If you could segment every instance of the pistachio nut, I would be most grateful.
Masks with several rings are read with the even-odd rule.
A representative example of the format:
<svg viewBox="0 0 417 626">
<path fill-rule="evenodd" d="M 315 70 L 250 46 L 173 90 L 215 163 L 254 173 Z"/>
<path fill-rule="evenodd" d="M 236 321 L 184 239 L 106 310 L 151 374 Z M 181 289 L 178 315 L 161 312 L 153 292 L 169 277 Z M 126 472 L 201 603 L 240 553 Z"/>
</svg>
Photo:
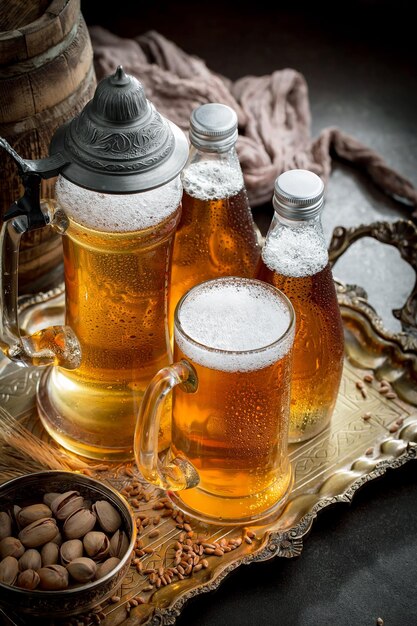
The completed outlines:
<svg viewBox="0 0 417 626">
<path fill-rule="evenodd" d="M 2 560 L 0 562 L 0 582 L 5 583 L 3 584 L 13 585 L 18 575 L 19 570 L 18 565 L 18 561 L 15 557 L 11 556 L 7 556 Z"/>
<path fill-rule="evenodd" d="M 21 530 L 18 536 L 23 545 L 28 548 L 38 547 L 54 539 L 59 531 L 55 519 L 51 518 L 43 518 L 33 522 Z"/>
<path fill-rule="evenodd" d="M 14 537 L 10 536 L 6 537 L 0 541 L 0 560 L 8 556 L 12 556 L 18 559 L 22 556 L 25 551 L 25 548 L 20 540 Z"/>
<path fill-rule="evenodd" d="M 116 557 L 110 557 L 104 561 L 97 566 L 96 574 L 95 578 L 98 579 L 103 577 L 111 571 L 120 563 L 120 559 Z"/>
<path fill-rule="evenodd" d="M 47 505 L 50 509 L 51 507 L 52 502 L 57 496 L 61 495 L 60 493 L 56 492 L 47 492 L 49 493 L 45 493 L 43 497 L 43 503 Z"/>
<path fill-rule="evenodd" d="M 65 542 L 61 545 L 60 550 L 60 558 L 62 565 L 66 566 L 70 562 L 75 559 L 81 557 L 83 554 L 83 542 L 79 539 L 73 539 Z"/>
<path fill-rule="evenodd" d="M 12 521 L 9 514 L 5 511 L 1 511 L 0 514 L 0 540 L 11 535 L 12 533 Z"/>
<path fill-rule="evenodd" d="M 13 519 L 17 521 L 17 516 L 21 508 L 19 505 L 14 505 L 13 507 L 13 511 L 11 512 L 12 518 Z"/>
<path fill-rule="evenodd" d="M 41 550 L 41 554 L 42 566 L 52 565 L 58 563 L 59 551 L 59 547 L 56 543 L 52 542 L 48 542 L 44 544 Z"/>
<path fill-rule="evenodd" d="M 31 590 L 35 589 L 39 585 L 40 581 L 40 577 L 38 573 L 33 569 L 26 569 L 19 574 L 16 582 L 16 586 L 26 589 Z"/>
<path fill-rule="evenodd" d="M 16 516 L 17 522 L 20 528 L 22 528 L 39 519 L 51 517 L 52 513 L 51 509 L 45 504 L 39 503 L 41 504 L 34 504 L 20 509 Z"/>
<path fill-rule="evenodd" d="M 109 539 L 105 533 L 97 531 L 90 531 L 84 536 L 83 541 L 84 548 L 87 555 L 96 561 L 101 561 L 108 553 L 110 549 L 110 543 Z"/>
<path fill-rule="evenodd" d="M 68 573 L 65 567 L 57 564 L 52 564 L 39 569 L 38 572 L 40 579 L 39 588 L 45 590 L 57 590 L 66 589 L 68 586 Z"/>
<path fill-rule="evenodd" d="M 63 540 L 62 536 L 60 532 L 58 532 L 58 533 L 51 541 L 59 546 L 61 546 L 63 542 Z"/>
<path fill-rule="evenodd" d="M 64 535 L 69 539 L 73 539 L 82 537 L 94 528 L 96 521 L 96 516 L 94 512 L 87 509 L 79 509 L 67 517 L 63 526 Z"/>
<path fill-rule="evenodd" d="M 59 495 L 53 500 L 51 504 L 51 508 L 53 513 L 57 519 L 62 521 L 66 519 L 69 515 L 80 509 L 84 507 L 84 498 L 80 495 L 78 491 L 68 491 Z"/>
<path fill-rule="evenodd" d="M 71 577 L 78 582 L 83 583 L 87 582 L 91 580 L 95 577 L 97 566 L 95 562 L 91 559 L 86 557 L 79 557 L 70 562 L 67 566 L 67 569 Z"/>
<path fill-rule="evenodd" d="M 42 565 L 41 555 L 38 550 L 33 548 L 29 548 L 31 549 L 26 550 L 20 558 L 18 562 L 20 573 L 28 569 L 36 570 L 40 568 Z"/>
<path fill-rule="evenodd" d="M 108 502 L 104 500 L 98 500 L 92 505 L 92 509 L 95 513 L 97 517 L 98 522 L 104 532 L 113 533 L 121 526 L 122 519 L 118 511 Z"/>
<path fill-rule="evenodd" d="M 129 541 L 125 532 L 118 529 L 113 535 L 110 540 L 110 555 L 114 557 L 121 558 L 123 557 L 127 550 L 129 545 Z"/>
</svg>

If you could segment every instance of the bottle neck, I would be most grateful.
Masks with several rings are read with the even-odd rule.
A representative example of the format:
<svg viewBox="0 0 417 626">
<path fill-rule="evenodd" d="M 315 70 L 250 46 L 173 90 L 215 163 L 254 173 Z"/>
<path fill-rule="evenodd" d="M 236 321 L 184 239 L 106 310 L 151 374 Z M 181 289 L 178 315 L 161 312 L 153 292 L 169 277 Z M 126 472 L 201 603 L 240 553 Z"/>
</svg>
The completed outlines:
<svg viewBox="0 0 417 626">
<path fill-rule="evenodd" d="M 277 227 L 281 226 L 284 228 L 303 228 L 311 229 L 317 232 L 323 232 L 322 221 L 320 212 L 315 216 L 307 220 L 297 219 L 289 219 L 281 215 L 276 211 L 274 211 L 273 222 Z"/>
<path fill-rule="evenodd" d="M 206 150 L 201 150 L 191 146 L 189 158 L 182 172 L 181 177 L 184 190 L 190 195 L 196 197 L 202 197 L 206 199 L 214 199 L 230 197 L 238 194 L 244 187 L 244 178 L 234 145 L 225 152 L 210 152 Z"/>
<path fill-rule="evenodd" d="M 234 165 L 240 168 L 240 165 L 234 144 L 228 149 L 229 150 L 218 152 L 213 145 L 213 150 L 202 149 L 198 148 L 191 144 L 187 163 L 185 167 L 190 163 L 194 163 L 202 161 L 215 161 L 225 163 L 230 165 Z"/>
<path fill-rule="evenodd" d="M 284 218 L 275 211 L 265 242 L 262 252 L 262 259 L 267 267 L 278 274 L 296 277 L 312 275 L 324 269 L 328 262 L 328 252 L 325 240 L 320 214 L 308 220 L 292 220 Z"/>
</svg>

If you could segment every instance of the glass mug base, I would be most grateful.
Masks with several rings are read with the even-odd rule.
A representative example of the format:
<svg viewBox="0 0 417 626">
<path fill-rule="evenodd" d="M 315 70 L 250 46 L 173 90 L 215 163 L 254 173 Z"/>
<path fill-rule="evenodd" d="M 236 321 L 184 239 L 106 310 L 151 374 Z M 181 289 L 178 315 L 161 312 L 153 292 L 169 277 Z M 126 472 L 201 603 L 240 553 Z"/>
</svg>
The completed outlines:
<svg viewBox="0 0 417 626">
<path fill-rule="evenodd" d="M 215 495 L 198 487 L 178 492 L 168 491 L 167 494 L 175 506 L 187 515 L 206 523 L 221 525 L 236 525 L 263 522 L 267 519 L 272 519 L 279 515 L 286 503 L 293 486 L 294 478 L 292 467 L 290 464 L 285 474 L 281 474 L 273 484 L 261 493 L 240 497 L 231 498 Z"/>
<path fill-rule="evenodd" d="M 100 460 L 117 461 L 129 461 L 133 459 L 133 437 L 136 413 L 142 394 L 138 392 L 134 395 L 130 389 L 112 390 L 110 394 L 106 394 L 102 387 L 84 384 L 80 390 L 66 375 L 61 375 L 57 368 L 46 368 L 39 380 L 37 390 L 37 409 L 42 424 L 52 439 L 67 450 L 83 457 Z M 171 408 L 168 404 L 161 420 L 161 429 L 163 433 L 159 441 L 159 451 L 164 450 L 169 444 Z"/>
</svg>

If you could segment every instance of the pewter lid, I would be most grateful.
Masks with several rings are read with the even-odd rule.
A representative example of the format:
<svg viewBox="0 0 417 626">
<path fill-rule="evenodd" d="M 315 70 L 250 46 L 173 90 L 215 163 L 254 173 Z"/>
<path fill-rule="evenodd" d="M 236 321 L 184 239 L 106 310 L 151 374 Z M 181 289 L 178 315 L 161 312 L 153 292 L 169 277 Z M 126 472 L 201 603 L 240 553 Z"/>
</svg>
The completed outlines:
<svg viewBox="0 0 417 626">
<path fill-rule="evenodd" d="M 238 135 L 237 127 L 238 123 L 237 116 L 234 110 L 230 107 L 226 105 L 218 103 L 206 103 L 193 110 L 190 119 L 190 128 L 189 135 L 190 141 L 195 147 L 204 151 L 224 152 L 230 149 L 236 142 Z"/>
<path fill-rule="evenodd" d="M 320 177 L 308 170 L 298 169 L 285 171 L 276 179 L 275 184 L 273 200 L 273 204 L 274 208 L 279 215 L 287 219 L 306 220 L 312 219 L 320 213 L 324 200 L 324 184 Z"/>
<path fill-rule="evenodd" d="M 79 115 L 59 128 L 51 140 L 50 154 L 61 153 L 68 163 L 62 170 L 62 175 L 76 185 L 96 191 L 119 194 L 140 192 L 161 186 L 177 176 L 185 164 L 189 151 L 187 139 L 183 131 L 156 111 L 155 107 L 146 97 L 142 84 L 134 77 L 125 73 L 120 65 L 114 74 L 100 81 L 93 97 Z"/>
</svg>

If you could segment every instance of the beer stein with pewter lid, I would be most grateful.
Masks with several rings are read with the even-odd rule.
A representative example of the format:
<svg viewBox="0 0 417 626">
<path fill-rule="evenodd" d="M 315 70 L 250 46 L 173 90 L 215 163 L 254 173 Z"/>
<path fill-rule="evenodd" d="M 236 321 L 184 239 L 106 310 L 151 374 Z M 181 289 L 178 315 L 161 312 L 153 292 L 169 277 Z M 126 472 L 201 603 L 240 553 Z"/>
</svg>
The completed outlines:
<svg viewBox="0 0 417 626">
<path fill-rule="evenodd" d="M 167 309 L 172 240 L 180 214 L 182 187 L 179 174 L 188 156 L 188 143 L 183 131 L 158 113 L 146 97 L 141 83 L 118 67 L 114 75 L 104 78 L 98 85 L 94 96 L 79 115 L 59 128 L 52 138 L 49 157 L 41 160 L 24 160 L 1 138 L 0 146 L 8 151 L 18 165 L 26 193 L 9 208 L 1 233 L 0 348 L 11 359 L 23 365 L 48 365 L 40 377 L 37 394 L 37 406 L 42 423 L 50 435 L 65 448 L 89 458 L 119 460 L 132 458 L 135 417 L 144 390 L 156 371 L 171 362 Z M 46 328 L 31 335 L 20 333 L 17 311 L 17 278 L 19 242 L 23 233 L 47 225 L 63 235 L 65 290 L 65 325 Z M 39 201 L 39 181 L 57 175 L 55 207 Z"/>
</svg>

